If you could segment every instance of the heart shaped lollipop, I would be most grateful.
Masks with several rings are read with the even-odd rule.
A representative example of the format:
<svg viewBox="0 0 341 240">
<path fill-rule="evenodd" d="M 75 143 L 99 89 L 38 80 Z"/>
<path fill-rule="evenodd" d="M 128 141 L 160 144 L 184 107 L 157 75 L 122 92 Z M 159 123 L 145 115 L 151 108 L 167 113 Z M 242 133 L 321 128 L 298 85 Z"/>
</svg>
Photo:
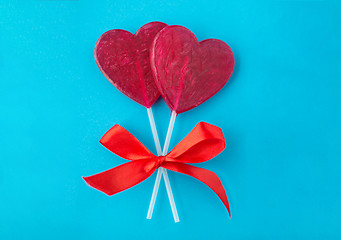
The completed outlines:
<svg viewBox="0 0 341 240">
<path fill-rule="evenodd" d="M 111 83 L 124 94 L 138 103 L 146 107 L 158 155 L 161 155 L 161 148 L 151 107 L 160 95 L 159 91 L 155 83 L 152 71 L 150 65 L 150 47 L 153 40 L 157 33 L 167 25 L 160 22 L 151 22 L 141 27 L 134 35 L 124 30 L 112 30 L 105 33 L 98 39 L 95 48 L 95 59 L 98 66 L 102 72 Z M 168 177 L 166 178 L 166 173 L 165 171 L 164 178 L 175 221 L 178 221 L 178 216 Z M 152 211 L 149 211 L 147 218 L 151 218 Z"/>
<path fill-rule="evenodd" d="M 225 42 L 215 39 L 209 39 L 199 42 L 193 33 L 185 27 L 179 26 L 169 26 L 162 29 L 155 38 L 151 50 L 151 64 L 155 78 L 156 83 L 163 98 L 171 110 L 177 113 L 181 113 L 191 109 L 201 104 L 218 92 L 224 86 L 231 76 L 234 68 L 234 57 L 231 49 Z"/>
<path fill-rule="evenodd" d="M 151 22 L 141 27 L 134 35 L 127 31 L 117 29 L 108 31 L 102 35 L 98 40 L 95 47 L 95 59 L 98 66 L 106 78 L 118 89 L 127 96 L 147 108 L 150 108 L 160 95 L 154 80 L 150 65 L 149 53 L 151 44 L 156 34 L 167 25 L 165 23 L 157 22 Z"/>
<path fill-rule="evenodd" d="M 151 65 L 156 83 L 162 96 L 166 103 L 172 111 L 165 142 L 163 150 L 163 156 L 167 153 L 174 125 L 175 119 L 178 113 L 182 113 L 199 105 L 211 97 L 216 93 L 224 86 L 231 76 L 234 68 L 234 58 L 231 48 L 225 43 L 216 39 L 209 39 L 199 42 L 193 33 L 185 27 L 179 26 L 169 26 L 164 28 L 156 35 L 151 48 Z M 150 206 L 153 208 L 157 191 L 158 190 L 154 190 Z M 157 178 L 153 189 L 158 189 L 160 178 Z"/>
</svg>

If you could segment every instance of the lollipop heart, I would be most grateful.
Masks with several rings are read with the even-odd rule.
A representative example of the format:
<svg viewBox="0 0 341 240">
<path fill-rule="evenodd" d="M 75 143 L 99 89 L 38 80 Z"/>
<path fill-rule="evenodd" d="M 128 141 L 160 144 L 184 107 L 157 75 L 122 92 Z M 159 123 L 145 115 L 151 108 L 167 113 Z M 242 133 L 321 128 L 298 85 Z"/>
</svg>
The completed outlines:
<svg viewBox="0 0 341 240">
<path fill-rule="evenodd" d="M 199 105 L 211 97 L 221 89 L 226 83 L 232 74 L 234 67 L 234 58 L 231 48 L 225 43 L 216 39 L 209 39 L 199 42 L 193 33 L 184 27 L 180 26 L 169 26 L 162 29 L 153 41 L 151 52 L 151 63 L 156 83 L 164 100 L 171 109 L 177 113 L 181 113 L 191 109 Z"/>
<path fill-rule="evenodd" d="M 160 95 L 154 80 L 150 65 L 149 52 L 151 44 L 156 34 L 167 25 L 160 22 L 151 22 L 141 27 L 134 35 L 124 30 L 111 30 L 103 34 L 98 40 L 95 47 L 95 59 L 98 66 L 107 79 L 118 89 L 127 96 L 147 108 L 151 107 Z"/>
</svg>

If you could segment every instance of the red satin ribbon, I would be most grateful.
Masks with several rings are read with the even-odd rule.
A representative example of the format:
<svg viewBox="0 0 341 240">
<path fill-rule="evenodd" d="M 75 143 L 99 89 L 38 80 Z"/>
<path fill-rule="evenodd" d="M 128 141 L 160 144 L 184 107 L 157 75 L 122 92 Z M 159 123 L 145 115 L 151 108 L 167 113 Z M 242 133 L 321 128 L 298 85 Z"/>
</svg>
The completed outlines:
<svg viewBox="0 0 341 240">
<path fill-rule="evenodd" d="M 221 129 L 216 126 L 204 122 L 200 122 L 195 127 L 181 142 L 174 147 L 174 149 L 165 156 L 158 157 L 153 154 L 135 137 L 121 126 L 115 125 L 101 138 L 100 143 L 115 154 L 123 158 L 132 161 L 103 172 L 87 177 L 82 177 L 89 185 L 109 195 L 112 195 L 132 187 L 148 178 L 159 167 L 189 175 L 203 182 L 215 192 L 224 204 L 230 216 L 230 210 L 228 201 L 225 190 L 218 176 L 211 171 L 186 164 L 187 163 L 198 163 L 208 161 L 222 152 L 225 147 L 225 141 Z"/>
</svg>

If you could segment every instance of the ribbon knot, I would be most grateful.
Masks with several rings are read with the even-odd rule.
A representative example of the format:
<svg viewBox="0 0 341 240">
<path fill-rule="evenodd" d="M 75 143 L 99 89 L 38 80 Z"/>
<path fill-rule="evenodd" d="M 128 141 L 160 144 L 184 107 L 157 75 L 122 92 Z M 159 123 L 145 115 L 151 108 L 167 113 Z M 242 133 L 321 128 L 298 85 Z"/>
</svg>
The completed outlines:
<svg viewBox="0 0 341 240">
<path fill-rule="evenodd" d="M 163 162 L 165 161 L 166 157 L 167 156 L 158 156 L 157 159 L 157 167 L 161 167 Z"/>
<path fill-rule="evenodd" d="M 216 156 L 224 150 L 225 146 L 225 140 L 221 129 L 216 126 L 200 121 L 190 133 L 165 156 L 156 156 L 152 153 L 137 139 L 130 133 L 118 124 L 113 127 L 101 138 L 100 143 L 115 154 L 125 159 L 130 160 L 129 162 L 103 172 L 87 177 L 82 177 L 90 186 L 107 194 L 112 195 L 130 188 L 143 181 L 155 172 L 157 168 L 161 167 L 191 176 L 199 180 L 204 183 L 216 193 L 225 206 L 230 216 L 230 210 L 228 201 L 225 190 L 218 176 L 211 171 L 193 166 L 188 164 L 204 162 L 209 160 Z"/>
</svg>

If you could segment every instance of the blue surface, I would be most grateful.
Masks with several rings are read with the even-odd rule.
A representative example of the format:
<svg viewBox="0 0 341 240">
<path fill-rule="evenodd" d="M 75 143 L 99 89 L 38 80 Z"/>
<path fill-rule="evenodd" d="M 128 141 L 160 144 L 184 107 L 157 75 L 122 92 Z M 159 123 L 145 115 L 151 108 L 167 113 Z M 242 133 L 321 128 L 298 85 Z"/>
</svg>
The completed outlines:
<svg viewBox="0 0 341 240">
<path fill-rule="evenodd" d="M 95 1 L 14 1 L 0 2 L 0 239 L 162 239 L 227 239 L 340 239 L 341 191 L 340 185 L 341 153 L 341 64 L 340 3 L 336 1 L 243 1 L 239 2 L 215 1 Z M 171 147 L 181 140 L 200 120 L 221 126 L 227 140 L 227 149 L 214 160 L 198 165 L 218 173 L 227 190 L 231 205 L 233 219 L 229 220 L 223 205 L 212 191 L 199 181 L 173 172 L 169 173 L 181 223 L 174 224 L 163 181 L 157 200 L 153 220 L 145 220 L 155 175 L 133 188 L 111 197 L 88 187 L 81 178 L 108 169 L 125 162 L 101 146 L 97 140 L 116 122 L 129 130 L 150 149 L 155 151 L 145 109 L 124 96 L 105 79 L 96 66 L 93 55 L 94 44 L 102 33 L 110 29 L 121 28 L 134 32 L 145 23 L 156 20 L 183 25 L 192 30 L 199 39 L 218 38 L 228 43 L 235 53 L 236 67 L 232 78 L 218 94 L 200 106 L 179 116 L 176 121 Z M 164 140 L 169 118 L 169 109 L 160 99 L 153 108 L 161 140 Z"/>
</svg>

